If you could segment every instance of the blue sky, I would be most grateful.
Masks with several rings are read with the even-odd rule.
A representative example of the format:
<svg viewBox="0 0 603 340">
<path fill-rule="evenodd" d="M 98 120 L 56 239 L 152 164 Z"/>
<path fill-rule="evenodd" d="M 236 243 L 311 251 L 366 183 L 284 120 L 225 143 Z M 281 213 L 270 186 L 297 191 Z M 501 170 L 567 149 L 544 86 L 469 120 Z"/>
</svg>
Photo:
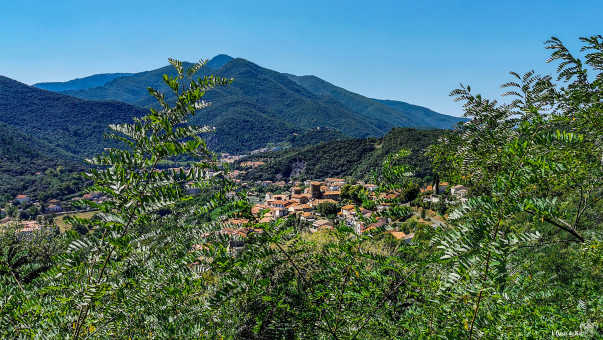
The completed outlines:
<svg viewBox="0 0 603 340">
<path fill-rule="evenodd" d="M 567 42 L 568 46 L 579 47 L 578 37 L 603 33 L 603 1 L 399 1 L 313 1 L 262 1 L 137 1 L 90 0 L 40 1 L 0 1 L 0 74 L 28 84 L 47 81 L 63 81 L 98 73 L 145 71 L 166 65 L 168 57 L 191 61 L 212 57 L 221 53 L 244 58 L 270 69 L 299 75 L 314 74 L 334 84 L 369 97 L 400 100 L 428 107 L 446 114 L 461 115 L 461 106 L 447 95 L 462 82 L 492 98 L 500 93 L 499 84 L 509 80 L 508 71 L 552 73 L 555 67 L 545 64 L 548 54 L 542 43 L 551 36 L 556 36 Z"/>
</svg>

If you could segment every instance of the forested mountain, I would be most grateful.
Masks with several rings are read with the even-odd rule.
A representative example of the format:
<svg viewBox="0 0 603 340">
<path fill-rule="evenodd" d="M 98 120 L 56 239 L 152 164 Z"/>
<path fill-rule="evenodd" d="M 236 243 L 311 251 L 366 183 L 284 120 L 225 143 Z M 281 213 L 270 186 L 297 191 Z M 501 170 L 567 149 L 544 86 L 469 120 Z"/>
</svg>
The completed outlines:
<svg viewBox="0 0 603 340">
<path fill-rule="evenodd" d="M 75 79 L 65 82 L 54 82 L 38 83 L 31 86 L 39 88 L 57 92 L 71 90 L 75 90 L 91 88 L 105 85 L 108 82 L 116 78 L 131 75 L 131 73 L 112 73 L 108 74 L 98 74 L 82 78 Z"/>
<path fill-rule="evenodd" d="M 365 116 L 386 121 L 393 127 L 428 127 L 444 129 L 450 129 L 456 124 L 466 119 L 441 114 L 424 107 L 419 106 L 397 101 L 385 101 L 368 98 L 336 86 L 315 76 L 298 76 L 287 74 L 290 79 L 317 95 L 331 97 L 351 109 Z"/>
<path fill-rule="evenodd" d="M 330 177 L 352 176 L 358 179 L 369 179 L 372 172 L 380 167 L 387 156 L 399 152 L 403 147 L 411 150 L 411 155 L 406 162 L 416 168 L 416 176 L 421 177 L 431 175 L 432 170 L 428 160 L 424 154 L 425 149 L 432 144 L 446 131 L 409 128 L 396 128 L 382 138 L 376 138 L 336 140 L 315 145 L 258 154 L 244 158 L 241 162 L 252 160 L 263 160 L 267 163 L 251 170 L 246 174 L 245 179 L 258 181 L 263 180 L 273 180 L 278 177 L 297 177 L 305 179 L 322 179 Z"/>
<path fill-rule="evenodd" d="M 36 88 L 5 77 L 0 76 L 0 121 L 67 153 L 77 155 L 81 157 L 97 154 L 112 143 L 102 137 L 102 133 L 108 131 L 107 125 L 113 123 L 130 122 L 132 117 L 142 116 L 148 113 L 146 109 L 114 101 L 90 101 Z M 45 149 L 40 152 L 49 152 Z"/>
<path fill-rule="evenodd" d="M 209 62 L 210 67 L 203 67 L 198 74 L 202 76 L 213 74 L 234 79 L 231 85 L 207 94 L 207 98 L 214 105 L 190 121 L 195 124 L 216 126 L 216 133 L 209 138 L 210 145 L 217 151 L 244 152 L 263 147 L 270 142 L 283 142 L 289 135 L 320 127 L 329 127 L 351 136 L 359 137 L 384 135 L 388 129 L 388 124 L 383 121 L 367 118 L 344 106 L 331 98 L 317 96 L 290 80 L 283 74 L 263 68 L 243 59 L 234 59 L 227 62 L 228 56 L 218 56 Z M 157 103 L 148 93 L 146 88 L 150 86 L 167 92 L 167 88 L 162 83 L 162 74 L 175 75 L 171 66 L 151 71 L 138 73 L 127 77 L 118 78 L 100 87 L 75 91 L 65 91 L 64 93 L 83 98 L 95 100 L 117 100 L 144 107 L 152 107 Z M 211 68 L 222 66 L 217 70 Z"/>
<path fill-rule="evenodd" d="M 75 156 L 34 137 L 27 133 L 0 122 L 0 205 L 12 200 L 19 194 L 27 194 L 34 198 L 45 197 L 59 198 L 64 195 L 68 195 L 80 190 L 85 184 L 78 173 L 85 170 L 84 163 Z"/>
<path fill-rule="evenodd" d="M 195 124 L 216 126 L 216 132 L 207 138 L 213 150 L 239 153 L 263 147 L 268 143 L 282 142 L 293 136 L 318 127 L 336 130 L 344 136 L 355 137 L 380 137 L 396 126 L 449 128 L 462 119 L 438 114 L 432 111 L 419 115 L 395 109 L 379 102 L 336 87 L 316 77 L 297 77 L 267 69 L 241 58 L 234 59 L 225 55 L 218 55 L 212 59 L 199 71 L 199 76 L 214 75 L 235 79 L 231 85 L 207 94 L 207 99 L 215 104 L 190 121 Z M 90 100 L 116 100 L 144 107 L 156 107 L 156 100 L 149 95 L 146 88 L 150 86 L 164 92 L 171 93 L 162 82 L 162 74 L 176 75 L 170 66 L 115 79 L 99 87 L 67 91 L 63 93 Z M 311 139 L 302 142 L 307 145 L 317 143 Z M 191 64 L 184 63 L 185 68 Z"/>
<path fill-rule="evenodd" d="M 18 129 L 0 121 L 0 161 L 16 161 L 29 159 L 46 158 L 58 158 L 60 159 L 81 162 L 81 158 L 74 154 L 69 153 L 44 141 L 39 139 L 24 131 Z"/>
</svg>

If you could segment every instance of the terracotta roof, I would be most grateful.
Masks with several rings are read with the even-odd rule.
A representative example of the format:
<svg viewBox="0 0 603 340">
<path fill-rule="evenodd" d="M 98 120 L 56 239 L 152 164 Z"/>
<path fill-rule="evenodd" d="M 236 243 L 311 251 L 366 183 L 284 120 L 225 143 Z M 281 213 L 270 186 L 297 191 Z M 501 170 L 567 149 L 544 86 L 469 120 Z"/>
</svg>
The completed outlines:
<svg viewBox="0 0 603 340">
<path fill-rule="evenodd" d="M 387 231 L 389 233 L 394 237 L 397 239 L 404 239 L 406 235 L 404 232 L 397 231 L 393 230 Z"/>
<path fill-rule="evenodd" d="M 228 220 L 227 219 L 226 223 L 233 224 L 244 224 L 249 222 L 249 220 L 247 219 L 239 219 L 233 218 Z"/>
<path fill-rule="evenodd" d="M 267 205 L 283 205 L 287 203 L 286 201 L 278 200 L 270 200 L 266 202 L 269 204 Z"/>
<path fill-rule="evenodd" d="M 337 204 L 337 201 L 336 201 L 332 199 L 319 199 L 314 201 L 316 204 L 325 203 L 327 202 Z"/>
<path fill-rule="evenodd" d="M 269 207 L 265 205 L 261 205 L 257 204 L 254 206 L 253 206 L 251 210 L 252 214 L 257 214 L 261 211 L 267 209 L 269 209 Z"/>
<path fill-rule="evenodd" d="M 208 245 L 202 244 L 197 244 L 193 245 L 193 251 L 199 250 L 203 250 L 207 249 L 208 250 L 210 249 Z"/>
</svg>

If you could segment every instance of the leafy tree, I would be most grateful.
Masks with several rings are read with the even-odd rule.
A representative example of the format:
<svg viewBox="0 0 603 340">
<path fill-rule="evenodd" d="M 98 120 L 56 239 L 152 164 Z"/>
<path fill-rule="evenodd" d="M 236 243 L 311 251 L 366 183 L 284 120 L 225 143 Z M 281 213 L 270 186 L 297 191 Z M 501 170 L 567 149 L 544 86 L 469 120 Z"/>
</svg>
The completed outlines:
<svg viewBox="0 0 603 340">
<path fill-rule="evenodd" d="M 594 184 L 602 179 L 601 156 L 601 125 L 602 37 L 581 38 L 585 45 L 582 51 L 589 51 L 584 64 L 572 55 L 558 39 L 552 38 L 546 47 L 554 50 L 550 61 L 561 59 L 557 81 L 565 81 L 567 86 L 558 88 L 550 76 L 538 76 L 532 71 L 522 75 L 511 72 L 513 80 L 502 86 L 509 91 L 504 94 L 515 98 L 510 104 L 501 104 L 473 94 L 468 85 L 452 92 L 456 99 L 464 102 L 465 116 L 473 118 L 470 122 L 463 124 L 455 134 L 450 134 L 431 147 L 430 154 L 442 178 L 469 186 L 475 194 L 451 215 L 455 227 L 442 236 L 443 258 L 454 264 L 445 281 L 441 302 L 453 308 L 456 318 L 464 320 L 465 329 L 454 333 L 467 338 L 490 337 L 511 332 L 509 322 L 525 314 L 511 306 L 525 300 L 525 283 L 534 280 L 531 292 L 535 294 L 556 294 L 568 304 L 588 306 L 597 310 L 602 307 L 582 292 L 573 295 L 568 291 L 556 291 L 547 286 L 554 283 L 557 273 L 535 274 L 524 259 L 541 250 L 552 251 L 559 242 L 571 247 L 573 243 L 596 242 L 602 235 L 585 228 L 584 214 L 600 206 L 601 191 Z M 544 303 L 530 306 L 553 318 L 561 312 Z M 526 331 L 524 336 L 535 336 L 538 331 Z M 577 327 L 576 318 L 565 322 Z M 593 69 L 596 73 L 591 82 L 588 75 Z M 591 312 L 582 317 L 596 317 Z M 591 288 L 600 293 L 601 286 Z M 584 280 L 573 284 L 584 285 Z"/>
<path fill-rule="evenodd" d="M 341 188 L 340 193 L 340 199 L 344 202 L 359 205 L 363 202 L 362 196 L 366 191 L 364 187 L 360 185 L 356 185 L 346 184 Z"/>
<path fill-rule="evenodd" d="M 333 216 L 337 214 L 339 210 L 337 206 L 337 204 L 330 202 L 323 202 L 318 205 L 316 210 L 321 214 L 324 216 Z"/>
<path fill-rule="evenodd" d="M 420 192 L 420 188 L 417 182 L 410 182 L 406 187 L 401 190 L 400 195 L 400 200 L 403 202 L 409 202 L 417 198 Z"/>
<path fill-rule="evenodd" d="M 6 215 L 9 217 L 16 217 L 17 211 L 18 213 L 18 208 L 14 205 L 10 203 L 7 203 L 5 206 Z"/>
<path fill-rule="evenodd" d="M 41 303 L 49 298 L 38 294 L 30 295 L 29 302 L 13 318 L 3 319 L 3 329 L 10 334 L 22 334 L 35 337 L 40 335 L 65 338 L 128 336 L 133 337 L 155 332 L 164 337 L 189 337 L 188 332 L 195 332 L 195 322 L 181 324 L 176 328 L 162 320 L 167 317 L 177 317 L 185 312 L 181 305 L 186 294 L 173 295 L 174 284 L 186 291 L 197 286 L 199 282 L 184 263 L 193 263 L 198 253 L 191 252 L 190 236 L 182 217 L 208 209 L 223 201 L 225 191 L 231 190 L 224 176 L 209 176 L 208 172 L 220 173 L 217 163 L 199 135 L 211 131 L 211 128 L 186 125 L 188 118 L 210 104 L 201 99 L 205 92 L 215 87 L 229 84 L 229 80 L 210 76 L 194 80 L 193 75 L 204 65 L 202 61 L 185 71 L 179 61 L 169 60 L 178 73 L 175 77 L 164 76 L 163 81 L 175 93 L 175 104 L 169 105 L 164 99 L 164 95 L 149 87 L 149 92 L 160 104 L 161 110 L 152 109 L 147 116 L 135 119 L 133 124 L 109 125 L 115 133 L 106 137 L 125 144 L 126 149 L 109 148 L 105 153 L 88 160 L 92 167 L 86 175 L 96 183 L 87 190 L 102 192 L 109 200 L 100 204 L 83 200 L 84 205 L 99 210 L 98 219 L 91 220 L 72 217 L 70 223 L 85 226 L 88 230 L 103 229 L 102 234 L 97 236 L 71 236 L 73 240 L 54 268 L 43 275 L 47 291 L 52 291 L 50 303 Z M 167 217 L 157 213 L 163 209 L 173 208 L 175 203 L 187 199 L 183 187 L 187 185 L 200 188 L 219 188 L 216 198 L 208 205 L 191 211 L 175 211 Z M 201 160 L 185 171 L 159 171 L 157 167 L 160 161 L 186 154 Z M 144 320 L 150 314 L 157 321 L 150 323 Z M 30 324 L 26 329 L 21 324 Z"/>
</svg>

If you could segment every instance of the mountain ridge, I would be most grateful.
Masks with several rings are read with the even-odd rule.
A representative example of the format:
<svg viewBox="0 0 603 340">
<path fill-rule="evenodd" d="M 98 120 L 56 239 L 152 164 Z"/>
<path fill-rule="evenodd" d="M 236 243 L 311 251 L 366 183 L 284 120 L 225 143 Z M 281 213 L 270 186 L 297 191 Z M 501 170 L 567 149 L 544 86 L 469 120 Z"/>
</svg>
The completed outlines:
<svg viewBox="0 0 603 340">
<path fill-rule="evenodd" d="M 242 58 L 236 58 L 223 54 L 219 54 L 208 61 L 206 65 L 199 72 L 199 76 L 215 75 L 234 78 L 235 82 L 231 86 L 238 90 L 216 90 L 208 92 L 207 97 L 211 100 L 223 100 L 225 96 L 240 96 L 247 97 L 240 102 L 252 102 L 264 106 L 265 111 L 273 118 L 284 120 L 284 111 L 296 113 L 289 108 L 294 105 L 301 105 L 306 118 L 291 116 L 286 120 L 302 129 L 315 128 L 319 126 L 334 128 L 352 137 L 382 136 L 395 127 L 443 128 L 449 129 L 465 119 L 439 113 L 423 107 L 403 102 L 385 101 L 369 98 L 334 85 L 316 76 L 297 76 L 268 69 Z M 146 85 L 161 90 L 168 89 L 160 82 L 163 74 L 176 75 L 170 65 L 156 69 L 135 73 L 125 77 L 119 77 L 106 83 L 102 86 L 92 88 L 62 91 L 60 92 L 82 98 L 96 100 L 117 100 L 144 107 L 152 107 L 156 104 L 153 98 L 147 95 Z M 267 96 L 263 95 L 268 89 L 275 91 L 275 95 Z M 262 101 L 260 94 L 273 101 Z M 283 102 L 287 102 L 289 107 L 283 108 Z M 193 65 L 185 62 L 183 66 Z M 341 118 L 349 119 L 344 123 Z"/>
<path fill-rule="evenodd" d="M 391 100 L 380 100 L 369 98 L 342 88 L 313 75 L 298 76 L 287 74 L 289 78 L 317 95 L 323 95 L 332 97 L 351 109 L 366 116 L 378 118 L 392 123 L 391 128 L 396 127 L 421 127 L 449 129 L 459 122 L 466 121 L 466 119 L 442 114 L 434 111 L 428 108 L 404 102 Z M 393 103 L 401 103 L 401 105 L 391 104 Z"/>
<path fill-rule="evenodd" d="M 197 72 L 199 77 L 213 75 L 235 79 L 229 86 L 216 88 L 206 93 L 204 99 L 214 104 L 190 119 L 192 124 L 216 126 L 215 132 L 206 136 L 209 145 L 216 151 L 243 153 L 264 147 L 268 144 L 286 141 L 292 137 L 317 128 L 334 129 L 343 136 L 356 138 L 381 137 L 396 127 L 437 128 L 451 128 L 463 118 L 443 115 L 429 109 L 402 102 L 375 100 L 336 86 L 315 76 L 296 76 L 267 69 L 245 59 L 221 54 L 211 59 Z M 101 86 L 61 91 L 59 93 L 87 100 L 100 101 L 117 101 L 144 108 L 159 108 L 156 100 L 148 94 L 147 86 L 165 93 L 167 102 L 174 99 L 174 94 L 162 81 L 162 75 L 177 76 L 173 66 L 169 65 L 157 69 L 135 73 L 110 79 Z M 185 68 L 193 64 L 182 62 Z M 307 134 L 311 139 L 316 134 Z M 336 134 L 331 134 L 331 138 L 335 138 Z"/>
<path fill-rule="evenodd" d="M 131 75 L 133 73 L 106 73 L 102 74 L 97 74 L 85 77 L 75 79 L 63 82 L 44 82 L 33 84 L 32 86 L 42 89 L 57 92 L 90 88 L 101 86 L 112 80 L 117 78 Z"/>
</svg>

